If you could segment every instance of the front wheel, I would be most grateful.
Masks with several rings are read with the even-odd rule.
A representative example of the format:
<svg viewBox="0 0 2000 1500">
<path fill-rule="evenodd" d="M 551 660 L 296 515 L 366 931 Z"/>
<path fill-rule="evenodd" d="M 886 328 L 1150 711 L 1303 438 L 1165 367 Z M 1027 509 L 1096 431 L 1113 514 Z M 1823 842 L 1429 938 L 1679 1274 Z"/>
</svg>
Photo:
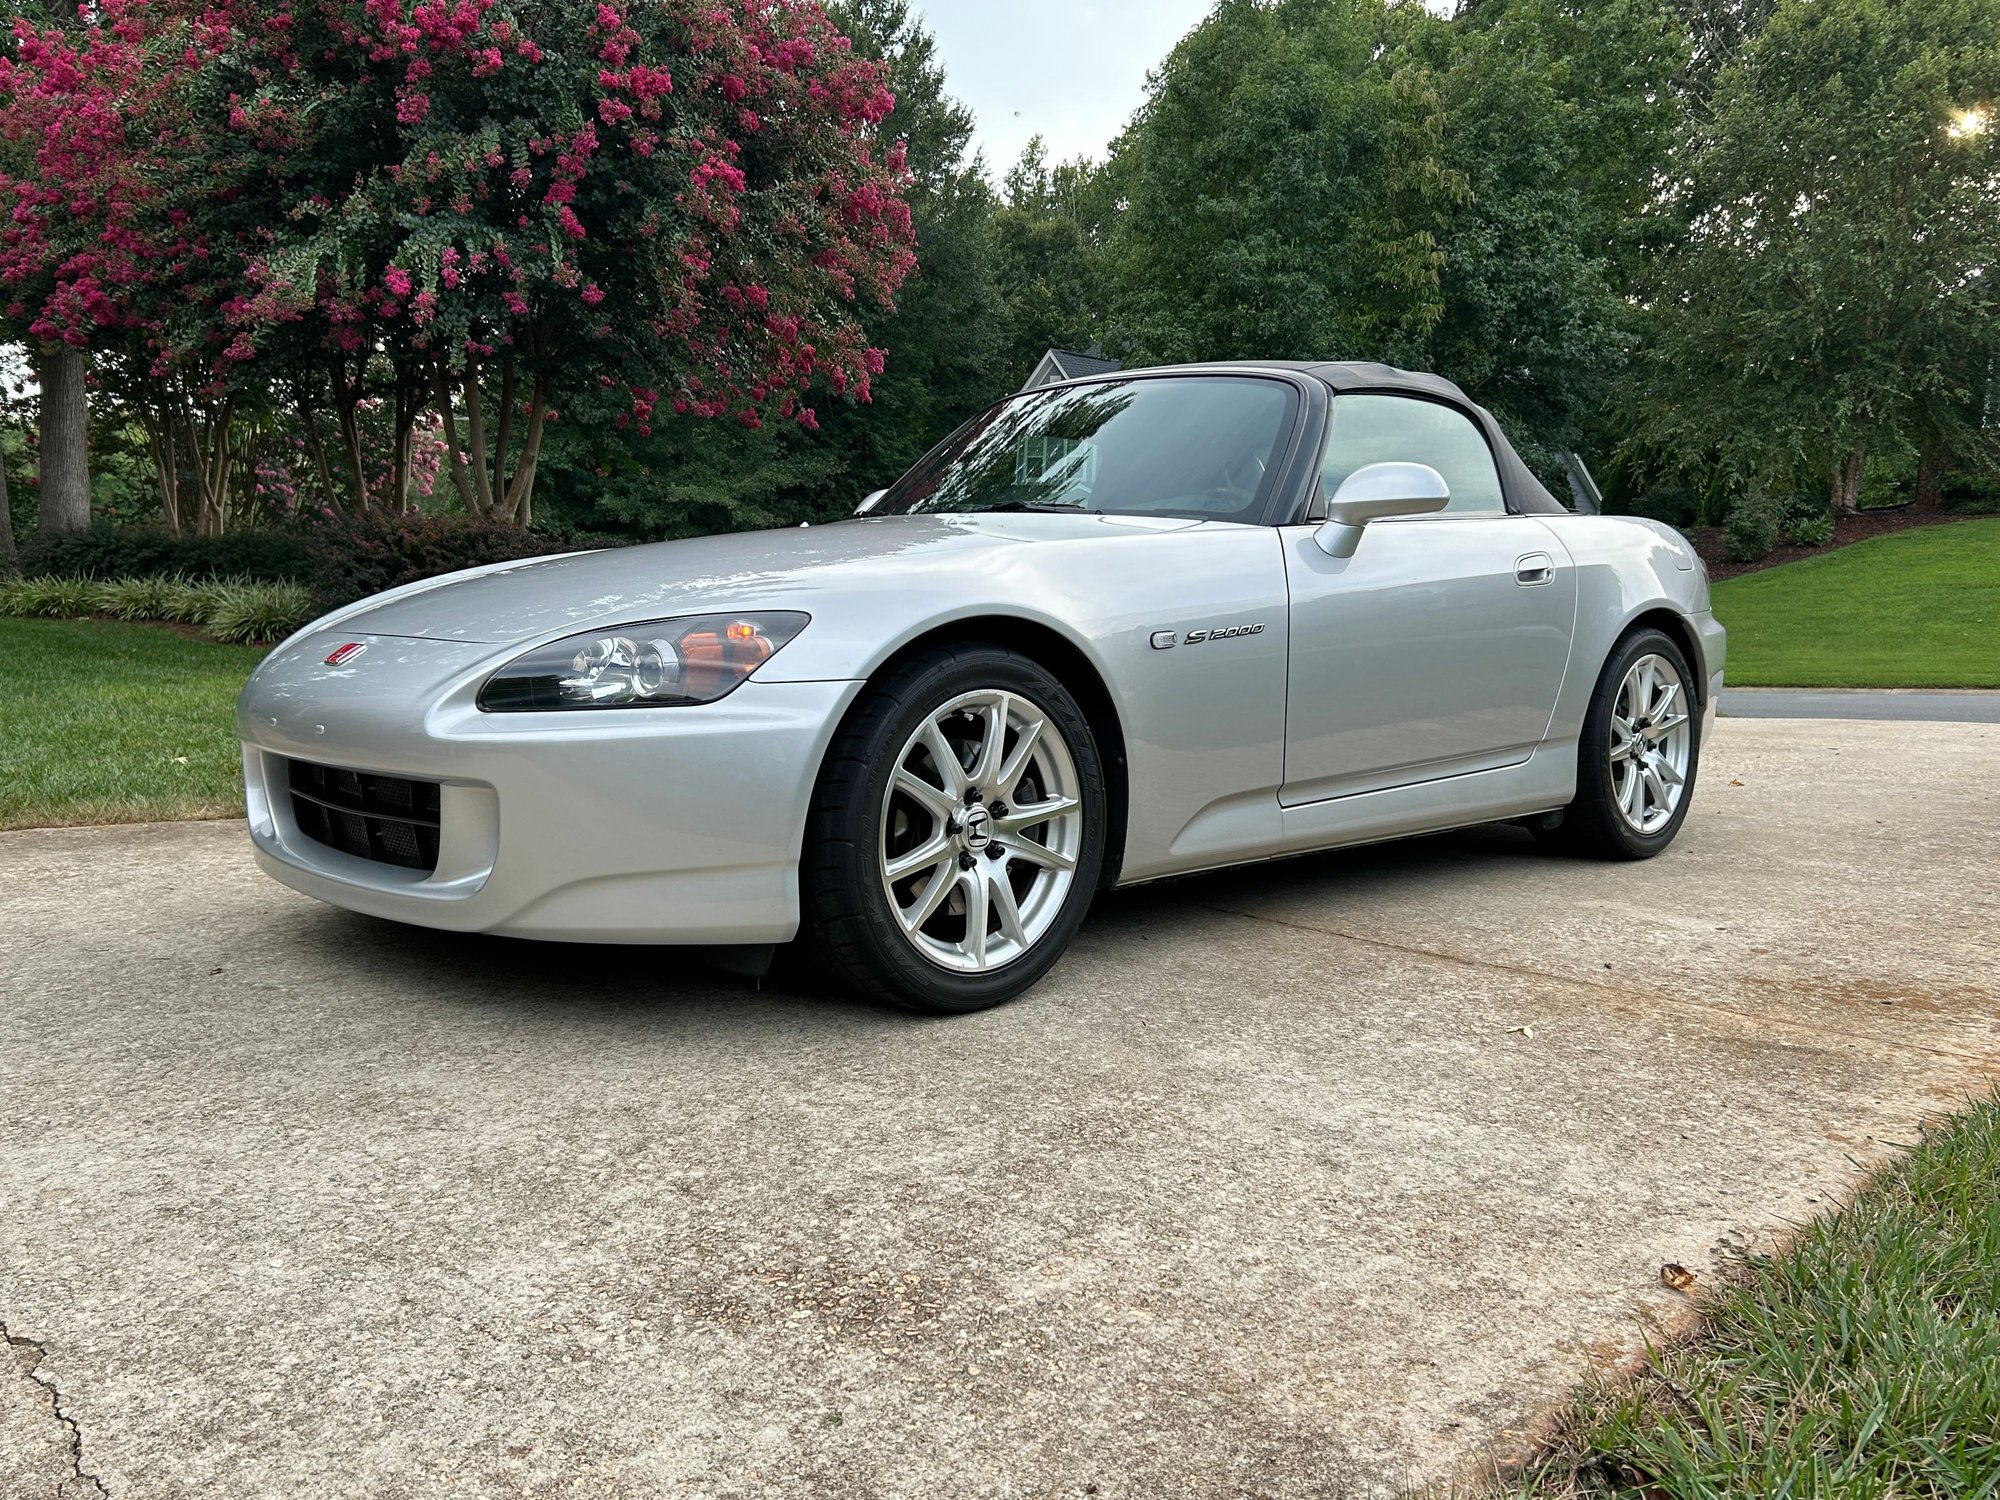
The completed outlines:
<svg viewBox="0 0 2000 1500">
<path fill-rule="evenodd" d="M 1107 803 L 1101 759 L 1088 723 L 1067 689 L 1039 663 L 1000 647 L 969 645 L 938 647 L 901 664 L 872 686 L 836 739 L 816 789 L 801 868 L 806 915 L 817 944 L 837 975 L 860 990 L 930 1014 L 963 1014 L 1011 1000 L 1038 981 L 1060 957 L 1088 909 L 1102 866 Z"/>
<path fill-rule="evenodd" d="M 1675 838 L 1691 803 L 1699 763 L 1698 708 L 1691 686 L 1694 677 L 1679 646 L 1660 630 L 1640 629 L 1622 639 L 1606 663 L 1587 711 L 1580 740 L 1577 795 L 1553 827 L 1536 826 L 1537 837 L 1576 852 L 1611 859 L 1646 859 L 1663 851 Z"/>
</svg>

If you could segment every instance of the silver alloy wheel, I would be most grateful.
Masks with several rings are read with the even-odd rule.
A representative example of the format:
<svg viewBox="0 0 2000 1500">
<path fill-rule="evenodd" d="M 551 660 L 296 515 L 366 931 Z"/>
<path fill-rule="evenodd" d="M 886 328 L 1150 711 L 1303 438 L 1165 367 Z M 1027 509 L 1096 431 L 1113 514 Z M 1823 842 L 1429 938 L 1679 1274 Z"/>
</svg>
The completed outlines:
<svg viewBox="0 0 2000 1500">
<path fill-rule="evenodd" d="M 1642 834 L 1654 834 L 1671 822 L 1685 792 L 1692 742 L 1692 726 L 1685 684 L 1673 663 L 1659 654 L 1649 654 L 1632 663 L 1619 688 L 1611 719 L 1609 755 L 1613 794 L 1626 825 Z"/>
<path fill-rule="evenodd" d="M 879 871 L 895 917 L 906 938 L 930 961 L 961 974 L 990 972 L 1024 956 L 1055 921 L 1070 891 L 1085 832 L 1081 789 L 1068 743 L 1047 714 L 1030 700 L 1008 690 L 984 689 L 956 696 L 932 713 L 898 752 L 878 836 Z"/>
</svg>

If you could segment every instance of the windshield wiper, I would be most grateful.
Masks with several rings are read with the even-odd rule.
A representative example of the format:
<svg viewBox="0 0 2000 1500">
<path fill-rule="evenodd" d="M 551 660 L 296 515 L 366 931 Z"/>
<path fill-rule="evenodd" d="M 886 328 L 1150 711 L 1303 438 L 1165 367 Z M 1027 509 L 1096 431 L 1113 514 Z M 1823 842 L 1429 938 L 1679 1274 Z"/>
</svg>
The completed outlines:
<svg viewBox="0 0 2000 1500">
<path fill-rule="evenodd" d="M 1038 502 L 1008 501 L 1001 503 L 973 508 L 973 513 L 1052 513 L 1090 515 L 1102 514 L 1101 511 L 1079 506 Z"/>
</svg>

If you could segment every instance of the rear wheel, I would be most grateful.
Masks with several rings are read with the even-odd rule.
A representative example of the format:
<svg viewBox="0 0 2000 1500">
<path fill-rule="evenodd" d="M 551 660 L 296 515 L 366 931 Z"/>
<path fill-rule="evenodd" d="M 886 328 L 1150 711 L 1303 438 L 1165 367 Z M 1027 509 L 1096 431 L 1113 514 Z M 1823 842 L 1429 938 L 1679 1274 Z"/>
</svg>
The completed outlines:
<svg viewBox="0 0 2000 1500">
<path fill-rule="evenodd" d="M 1660 630 L 1640 629 L 1623 638 L 1606 663 L 1587 711 L 1580 741 L 1577 795 L 1554 826 L 1535 825 L 1538 838 L 1579 853 L 1613 859 L 1645 859 L 1664 851 L 1677 834 L 1692 800 L 1699 760 L 1698 711 L 1692 688 L 1694 677 L 1679 646 Z"/>
<path fill-rule="evenodd" d="M 1033 660 L 992 645 L 936 647 L 899 665 L 872 688 L 839 734 L 816 789 L 802 865 L 807 920 L 831 968 L 852 987 L 921 1011 L 956 1015 L 1012 999 L 1038 981 L 1060 957 L 1088 908 L 1102 865 L 1106 803 L 1101 761 L 1087 721 L 1063 684 Z"/>
</svg>

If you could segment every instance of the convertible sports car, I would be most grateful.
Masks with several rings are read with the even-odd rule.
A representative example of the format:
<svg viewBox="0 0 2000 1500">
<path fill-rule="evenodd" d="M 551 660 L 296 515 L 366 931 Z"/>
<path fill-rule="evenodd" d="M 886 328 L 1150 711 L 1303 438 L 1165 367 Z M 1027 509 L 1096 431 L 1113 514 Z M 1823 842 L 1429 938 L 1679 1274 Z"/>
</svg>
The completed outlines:
<svg viewBox="0 0 2000 1500">
<path fill-rule="evenodd" d="M 1507 819 L 1586 854 L 1644 859 L 1666 848 L 1686 816 L 1722 679 L 1724 643 L 1697 554 L 1675 531 L 1644 520 L 1570 514 L 1529 472 L 1488 415 L 1447 381 L 1375 364 L 1255 364 L 1150 369 L 1052 386 L 1007 399 L 971 420 L 847 522 L 500 564 L 396 589 L 318 620 L 273 652 L 244 689 L 238 711 L 252 837 L 260 864 L 284 883 L 338 906 L 425 926 L 559 940 L 705 945 L 748 967 L 803 933 L 852 986 L 922 1011 L 968 1012 L 1018 996 L 1056 963 L 1098 890 L 1242 862 Z"/>
</svg>

